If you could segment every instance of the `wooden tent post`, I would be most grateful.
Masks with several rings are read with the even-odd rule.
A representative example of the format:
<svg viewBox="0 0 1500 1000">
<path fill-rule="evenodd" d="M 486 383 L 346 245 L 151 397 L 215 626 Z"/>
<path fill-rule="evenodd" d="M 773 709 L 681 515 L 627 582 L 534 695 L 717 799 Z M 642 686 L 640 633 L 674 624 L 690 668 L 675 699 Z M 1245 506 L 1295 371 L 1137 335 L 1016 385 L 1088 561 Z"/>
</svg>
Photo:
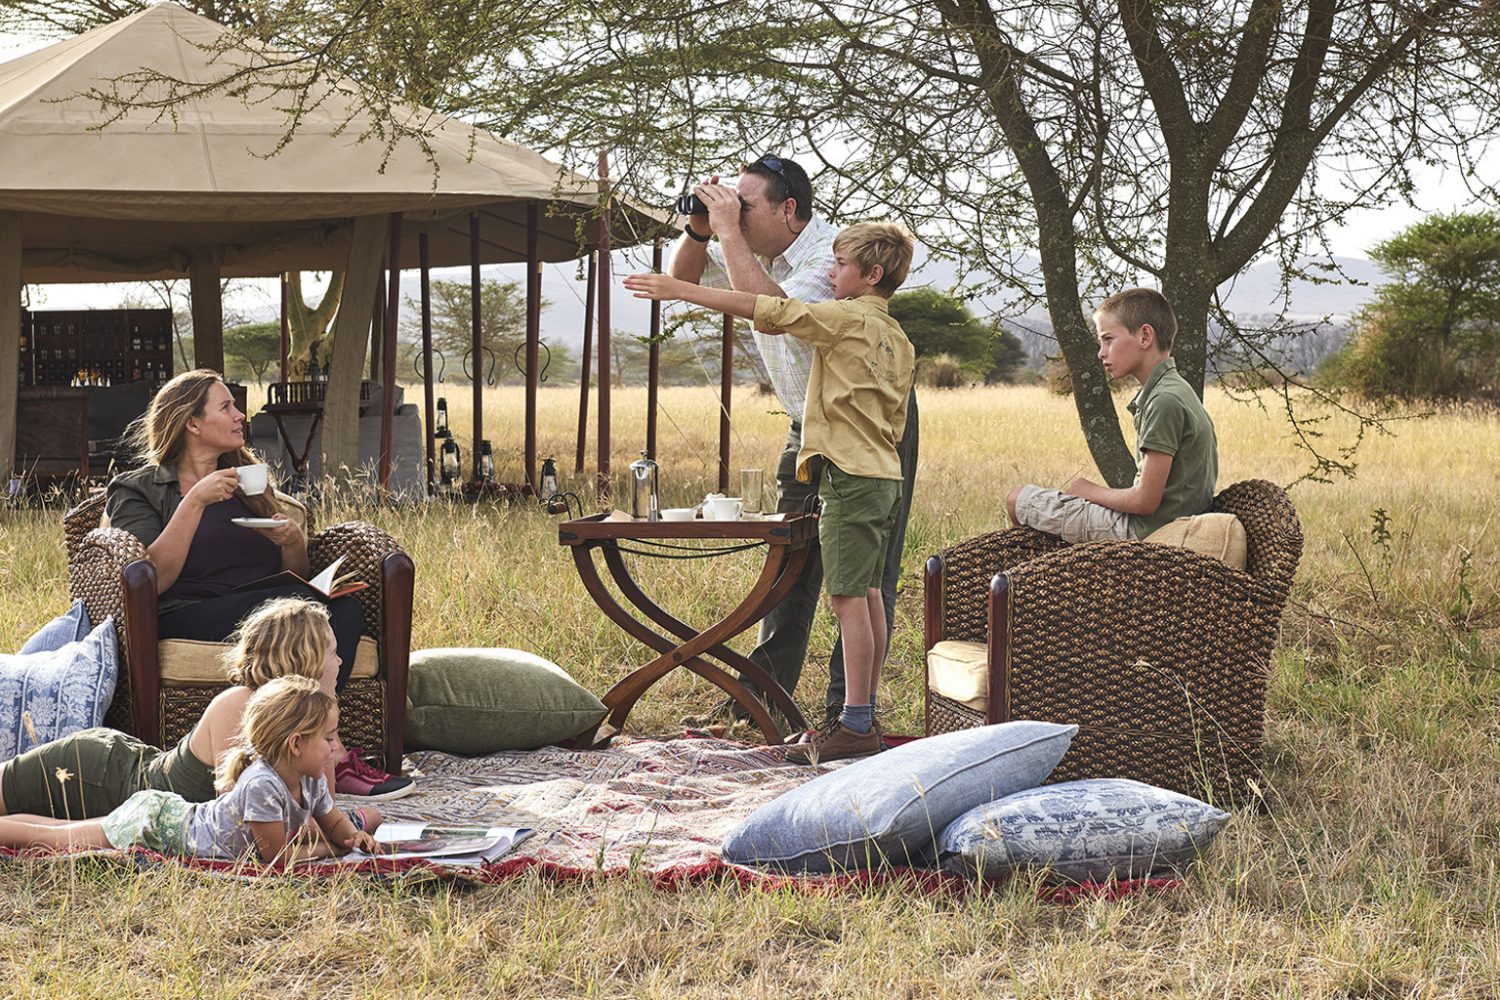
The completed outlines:
<svg viewBox="0 0 1500 1000">
<path fill-rule="evenodd" d="M 610 352 L 611 344 L 610 294 L 611 276 L 611 219 L 607 153 L 601 152 L 599 156 L 599 189 L 602 202 L 600 222 L 598 284 L 598 369 L 599 373 L 598 420 L 598 459 L 596 477 L 596 493 L 601 503 L 609 503 L 612 493 L 610 457 L 610 392 L 612 376 Z"/>
<path fill-rule="evenodd" d="M 429 496 L 434 492 L 436 480 L 436 463 L 434 427 L 435 417 L 434 383 L 432 372 L 432 318 L 430 288 L 430 251 L 428 233 L 422 232 L 419 237 L 422 356 L 424 379 L 424 427 L 426 431 L 426 485 Z"/>
<path fill-rule="evenodd" d="M 480 260 L 480 239 L 479 216 L 474 212 L 469 219 L 471 285 L 472 417 L 472 446 L 471 455 L 474 481 L 481 479 L 480 457 L 480 447 L 482 436 L 483 400 L 482 395 L 483 383 L 482 298 Z"/>
<path fill-rule="evenodd" d="M 541 298 L 541 264 L 539 246 L 540 204 L 534 200 L 528 204 L 527 223 L 527 249 L 526 366 L 524 465 L 523 481 L 529 494 L 536 495 L 537 411 Z"/>
<path fill-rule="evenodd" d="M 383 360 L 383 334 L 385 327 L 386 305 L 386 287 L 384 267 L 377 276 L 374 289 L 372 309 L 372 322 L 368 331 L 369 343 L 369 370 L 368 377 L 371 382 L 383 382 L 381 371 Z"/>
<path fill-rule="evenodd" d="M 324 477 L 352 476 L 359 467 L 359 391 L 375 292 L 382 266 L 385 246 L 386 219 L 379 215 L 355 217 L 352 230 L 344 290 L 335 319 L 321 432 Z"/>
<path fill-rule="evenodd" d="M 723 318 L 721 393 L 720 444 L 719 475 L 718 490 L 722 493 L 729 492 L 730 470 L 730 442 L 734 344 L 733 340 L 735 325 L 734 317 L 726 313 Z"/>
<path fill-rule="evenodd" d="M 0 212 L 0 469 L 7 484 L 14 475 L 17 419 L 21 324 L 22 256 L 21 215 L 13 212 Z"/>
<path fill-rule="evenodd" d="M 650 308 L 648 366 L 648 386 L 645 449 L 648 457 L 655 459 L 657 452 L 657 415 L 658 405 L 660 338 L 662 326 L 662 303 L 658 300 L 652 300 Z M 663 248 L 659 240 L 654 243 L 652 270 L 658 273 L 662 270 Z"/>
<path fill-rule="evenodd" d="M 588 261 L 585 298 L 586 298 L 581 356 L 580 395 L 575 464 L 574 473 L 579 474 L 583 473 L 586 441 L 587 418 L 593 343 L 592 337 L 595 305 L 597 252 L 591 252 Z"/>
<path fill-rule="evenodd" d="M 210 249 L 192 253 L 189 263 L 190 293 L 195 365 L 199 368 L 209 368 L 220 373 L 224 372 L 223 320 L 220 265 Z"/>
<path fill-rule="evenodd" d="M 289 369 L 290 334 L 289 303 L 289 274 L 283 271 L 280 275 L 280 321 L 279 380 L 284 382 L 288 381 Z"/>
<path fill-rule="evenodd" d="M 395 406 L 395 396 L 397 345 L 397 319 L 399 310 L 402 212 L 392 212 L 389 217 L 389 239 L 387 297 L 382 336 L 382 358 L 381 371 L 383 378 L 379 463 L 379 483 L 383 494 L 388 490 L 392 460 L 393 430 L 393 418 Z"/>
</svg>

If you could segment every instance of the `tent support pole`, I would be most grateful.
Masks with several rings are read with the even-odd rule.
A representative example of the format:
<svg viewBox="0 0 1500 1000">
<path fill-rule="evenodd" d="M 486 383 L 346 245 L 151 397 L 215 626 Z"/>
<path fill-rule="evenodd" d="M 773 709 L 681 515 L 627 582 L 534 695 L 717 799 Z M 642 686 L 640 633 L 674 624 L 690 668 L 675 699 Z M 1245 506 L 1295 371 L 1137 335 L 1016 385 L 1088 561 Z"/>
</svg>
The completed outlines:
<svg viewBox="0 0 1500 1000">
<path fill-rule="evenodd" d="M 21 215 L 13 212 L 0 212 L 0 464 L 3 468 L 3 480 L 8 483 L 15 474 L 16 441 L 21 325 L 22 255 Z"/>
<path fill-rule="evenodd" d="M 435 417 L 434 383 L 432 373 L 432 320 L 430 286 L 430 259 L 429 236 L 425 231 L 419 237 L 421 318 L 422 350 L 422 364 L 424 387 L 424 427 L 426 431 L 426 488 L 428 495 L 434 494 L 436 478 L 436 463 L 434 427 Z"/>
<path fill-rule="evenodd" d="M 479 481 L 481 476 L 480 457 L 482 435 L 484 366 L 481 305 L 482 299 L 480 260 L 480 230 L 478 213 L 472 213 L 469 219 L 471 288 L 472 424 L 472 437 L 471 456 L 474 480 Z"/>
<path fill-rule="evenodd" d="M 397 318 L 399 310 L 402 212 L 392 212 L 389 217 L 389 241 L 387 294 L 382 341 L 383 355 L 382 359 L 383 393 L 381 413 L 379 468 L 379 481 L 383 497 L 388 493 L 392 458 L 394 399 L 397 349 Z"/>
<path fill-rule="evenodd" d="M 610 393 L 612 374 L 610 353 L 611 343 L 610 295 L 611 275 L 611 237 L 610 185 L 608 177 L 608 153 L 601 151 L 599 155 L 599 190 L 602 203 L 600 222 L 598 282 L 598 366 L 599 376 L 596 493 L 601 505 L 610 503 L 612 492 L 610 457 Z"/>
<path fill-rule="evenodd" d="M 648 361 L 648 384 L 645 451 L 648 457 L 655 459 L 657 454 L 657 433 L 660 340 L 662 325 L 662 304 L 660 300 L 652 300 L 650 308 Z M 658 273 L 662 270 L 663 250 L 660 240 L 654 242 L 652 270 Z"/>
<path fill-rule="evenodd" d="M 579 413 L 574 473 L 579 474 L 583 473 L 586 442 L 587 419 L 593 344 L 593 323 L 595 307 L 597 252 L 591 252 L 588 260 L 586 284 L 586 298 L 581 356 L 580 391 Z"/>
<path fill-rule="evenodd" d="M 386 288 L 384 267 L 377 276 L 372 307 L 372 321 L 368 332 L 369 342 L 369 380 L 373 382 L 382 382 L 381 370 L 384 355 L 383 350 L 383 335 L 385 327 L 386 305 Z"/>
<path fill-rule="evenodd" d="M 537 423 L 542 263 L 540 259 L 539 242 L 540 204 L 534 200 L 528 205 L 527 226 L 527 258 L 526 369 L 524 468 L 523 481 L 529 495 L 536 496 Z"/>
<path fill-rule="evenodd" d="M 282 383 L 288 381 L 290 340 L 289 297 L 289 274 L 283 271 L 280 276 L 280 322 L 279 379 Z"/>
<path fill-rule="evenodd" d="M 199 368 L 209 368 L 223 374 L 225 361 L 224 354 L 221 280 L 220 267 L 211 250 L 193 252 L 189 261 L 190 292 L 195 365 Z"/>
<path fill-rule="evenodd" d="M 720 441 L 719 450 L 719 491 L 725 493 L 729 492 L 730 470 L 730 440 L 733 379 L 734 337 L 735 322 L 733 316 L 726 313 L 723 317 L 721 392 Z"/>
</svg>

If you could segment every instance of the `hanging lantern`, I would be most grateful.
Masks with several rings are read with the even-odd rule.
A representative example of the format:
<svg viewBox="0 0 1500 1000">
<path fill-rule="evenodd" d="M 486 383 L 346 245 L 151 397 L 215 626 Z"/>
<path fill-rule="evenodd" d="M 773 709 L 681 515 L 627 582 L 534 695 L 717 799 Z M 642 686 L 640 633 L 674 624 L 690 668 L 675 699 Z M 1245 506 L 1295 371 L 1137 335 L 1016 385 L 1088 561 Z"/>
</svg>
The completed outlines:
<svg viewBox="0 0 1500 1000">
<path fill-rule="evenodd" d="M 450 436 L 445 440 L 440 453 L 440 477 L 442 486 L 449 491 L 456 489 L 461 480 L 461 456 L 459 447 L 454 439 Z"/>
<path fill-rule="evenodd" d="M 434 438 L 450 438 L 448 407 L 444 397 L 439 397 L 436 403 L 435 426 L 433 433 Z"/>
<path fill-rule="evenodd" d="M 481 481 L 487 484 L 494 483 L 494 463 L 491 444 L 488 440 L 482 440 L 480 447 L 480 464 L 479 473 Z"/>
</svg>

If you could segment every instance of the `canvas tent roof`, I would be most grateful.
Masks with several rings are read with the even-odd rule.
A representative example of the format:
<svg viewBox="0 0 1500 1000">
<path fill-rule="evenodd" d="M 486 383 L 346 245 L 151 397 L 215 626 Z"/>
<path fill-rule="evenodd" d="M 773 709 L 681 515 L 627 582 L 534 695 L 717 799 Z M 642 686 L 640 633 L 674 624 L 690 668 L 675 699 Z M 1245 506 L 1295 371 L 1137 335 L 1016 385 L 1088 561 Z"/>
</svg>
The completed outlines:
<svg viewBox="0 0 1500 1000">
<path fill-rule="evenodd" d="M 123 280 L 183 276 L 190 253 L 211 248 L 224 276 L 269 275 L 285 270 L 341 268 L 347 258 L 351 217 L 403 211 L 407 233 L 428 232 L 434 267 L 469 262 L 468 215 L 481 214 L 481 263 L 525 260 L 527 203 L 543 199 L 539 255 L 547 261 L 575 259 L 598 241 L 598 222 L 584 219 L 580 247 L 578 222 L 597 202 L 597 182 L 562 169 L 534 152 L 418 107 L 410 115 L 433 122 L 430 156 L 411 139 L 388 152 L 380 140 L 357 141 L 370 119 L 350 115 L 347 97 L 322 92 L 325 102 L 306 116 L 289 144 L 272 155 L 287 126 L 279 101 L 264 87 L 239 97 L 220 92 L 179 104 L 170 116 L 139 108 L 102 128 L 100 103 L 81 95 L 146 67 L 191 83 L 216 80 L 231 66 L 255 65 L 265 57 L 242 49 L 213 53 L 226 28 L 169 2 L 0 65 L 0 210 L 22 213 L 23 279 L 32 282 Z M 612 237 L 617 246 L 655 236 L 663 218 L 640 208 L 616 209 Z M 416 266 L 417 240 L 403 240 L 403 266 Z"/>
</svg>

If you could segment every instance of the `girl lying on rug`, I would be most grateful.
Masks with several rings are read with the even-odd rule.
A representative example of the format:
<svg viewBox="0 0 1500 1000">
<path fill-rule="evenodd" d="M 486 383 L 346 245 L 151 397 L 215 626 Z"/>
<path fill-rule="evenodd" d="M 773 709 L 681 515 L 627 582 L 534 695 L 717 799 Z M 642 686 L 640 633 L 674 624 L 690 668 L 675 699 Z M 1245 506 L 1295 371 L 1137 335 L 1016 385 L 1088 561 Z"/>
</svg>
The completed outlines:
<svg viewBox="0 0 1500 1000">
<path fill-rule="evenodd" d="M 242 715 L 253 692 L 276 677 L 299 676 L 318 681 L 325 692 L 332 694 L 340 660 L 326 608 L 320 603 L 294 598 L 268 600 L 245 619 L 227 656 L 231 686 L 214 697 L 190 732 L 169 752 L 147 745 L 129 734 L 106 728 L 87 729 L 42 745 L 0 765 L 0 816 L 16 812 L 65 819 L 102 818 L 144 788 L 173 792 L 190 802 L 204 802 L 214 798 L 214 765 L 241 736 Z M 373 833 L 381 821 L 381 813 L 372 805 L 351 811 L 351 818 L 359 828 Z"/>
<path fill-rule="evenodd" d="M 69 821 L 26 815 L 0 818 L 0 846 L 66 849 L 140 846 L 168 855 L 233 861 L 253 857 L 263 862 L 290 862 L 307 857 L 326 857 L 356 847 L 375 852 L 375 842 L 368 832 L 357 830 L 347 815 L 334 807 L 326 776 L 338 747 L 338 702 L 310 678 L 282 677 L 271 681 L 252 694 L 244 710 L 243 727 L 248 746 L 230 750 L 214 774 L 216 787 L 223 795 L 209 802 L 193 803 L 174 793 L 152 789 L 139 791 L 103 819 Z M 293 847 L 292 840 L 311 816 L 328 843 Z"/>
</svg>

